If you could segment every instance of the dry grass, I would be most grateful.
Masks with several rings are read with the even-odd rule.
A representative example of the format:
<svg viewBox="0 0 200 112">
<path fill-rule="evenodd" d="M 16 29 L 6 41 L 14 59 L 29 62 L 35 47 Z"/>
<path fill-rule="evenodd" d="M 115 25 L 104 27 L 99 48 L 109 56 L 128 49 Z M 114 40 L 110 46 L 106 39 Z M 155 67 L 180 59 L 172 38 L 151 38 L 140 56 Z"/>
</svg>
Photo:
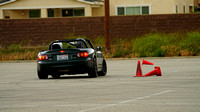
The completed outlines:
<svg viewBox="0 0 200 112">
<path fill-rule="evenodd" d="M 2 49 L 0 49 L 0 61 L 16 60 L 35 60 L 37 59 L 37 55 L 39 51 L 44 50 L 48 47 L 42 46 L 27 46 L 21 47 L 18 45 L 12 45 L 8 47 L 4 46 L 6 47 Z"/>
<path fill-rule="evenodd" d="M 174 45 L 170 45 L 168 46 L 161 46 L 161 49 L 165 52 L 165 56 L 179 56 L 180 55 L 179 50 L 180 48 L 178 46 Z"/>
</svg>

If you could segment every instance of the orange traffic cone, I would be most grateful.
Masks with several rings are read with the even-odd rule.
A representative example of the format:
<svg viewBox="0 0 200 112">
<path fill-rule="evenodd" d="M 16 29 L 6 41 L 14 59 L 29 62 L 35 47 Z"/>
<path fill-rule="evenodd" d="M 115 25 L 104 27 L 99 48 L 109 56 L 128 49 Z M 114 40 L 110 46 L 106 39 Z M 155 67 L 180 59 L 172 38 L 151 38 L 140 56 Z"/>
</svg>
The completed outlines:
<svg viewBox="0 0 200 112">
<path fill-rule="evenodd" d="M 141 65 L 140 64 L 140 60 L 138 60 L 137 69 L 136 74 L 137 75 L 133 77 L 143 77 L 142 72 Z"/>
<path fill-rule="evenodd" d="M 150 65 L 154 65 L 154 64 L 143 59 L 142 66 L 143 64 Z"/>
<path fill-rule="evenodd" d="M 146 74 L 144 77 L 153 76 L 153 75 L 162 76 L 161 72 L 160 67 L 156 66 L 155 68 L 156 69 Z"/>
</svg>

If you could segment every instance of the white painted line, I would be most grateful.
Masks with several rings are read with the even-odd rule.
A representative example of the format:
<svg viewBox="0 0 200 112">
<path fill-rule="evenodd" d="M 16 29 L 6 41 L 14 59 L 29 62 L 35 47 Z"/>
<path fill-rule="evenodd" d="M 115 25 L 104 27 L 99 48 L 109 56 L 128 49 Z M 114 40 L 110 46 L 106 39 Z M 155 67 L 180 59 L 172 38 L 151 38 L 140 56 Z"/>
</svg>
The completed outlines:
<svg viewBox="0 0 200 112">
<path fill-rule="evenodd" d="M 86 107 L 91 106 L 103 106 L 100 104 L 79 104 L 81 105 L 77 104 L 71 105 L 69 104 L 65 104 L 67 105 L 53 105 L 56 107 L 78 107 L 76 106 L 81 107 L 79 106 L 83 107 L 88 106 Z"/>
<path fill-rule="evenodd" d="M 169 105 L 170 106 L 189 106 L 187 105 L 192 106 L 200 106 L 200 104 L 198 103 L 168 103 L 162 104 L 158 103 L 154 103 L 154 105 L 163 106 Z"/>
<path fill-rule="evenodd" d="M 150 97 L 159 95 L 167 93 L 172 91 L 173 90 L 169 90 L 165 91 L 158 93 L 153 94 L 148 96 L 140 97 L 133 99 L 120 102 L 118 103 L 120 104 L 124 104 L 130 102 L 132 102 L 138 100 L 146 99 Z"/>
<path fill-rule="evenodd" d="M 136 98 L 124 101 L 113 104 L 109 104 L 104 106 L 101 106 L 93 108 L 82 110 L 78 111 L 81 112 L 86 112 L 94 110 L 99 109 L 110 107 L 118 105 L 127 103 L 132 102 L 139 100 L 145 99 L 149 98 L 153 96 L 157 96 L 163 94 L 171 92 L 173 90 L 168 90 L 166 91 L 161 92 L 157 93 L 156 93 L 146 96 Z"/>
</svg>

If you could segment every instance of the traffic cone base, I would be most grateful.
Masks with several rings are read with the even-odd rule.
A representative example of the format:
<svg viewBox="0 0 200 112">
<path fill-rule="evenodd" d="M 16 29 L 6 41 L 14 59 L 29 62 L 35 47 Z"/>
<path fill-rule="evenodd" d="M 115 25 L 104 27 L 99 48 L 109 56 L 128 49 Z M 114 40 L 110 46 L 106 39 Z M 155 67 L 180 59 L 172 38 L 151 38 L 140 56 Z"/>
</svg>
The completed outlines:
<svg viewBox="0 0 200 112">
<path fill-rule="evenodd" d="M 162 76 L 161 70 L 159 66 L 157 66 L 155 67 L 156 71 L 156 75 L 158 76 Z"/>
</svg>

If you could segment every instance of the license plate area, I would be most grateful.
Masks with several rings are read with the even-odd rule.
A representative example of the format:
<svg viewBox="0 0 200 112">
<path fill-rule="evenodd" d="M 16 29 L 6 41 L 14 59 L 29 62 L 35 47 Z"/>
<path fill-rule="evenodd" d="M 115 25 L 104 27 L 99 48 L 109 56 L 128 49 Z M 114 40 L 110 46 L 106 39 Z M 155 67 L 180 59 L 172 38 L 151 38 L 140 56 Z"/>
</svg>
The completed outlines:
<svg viewBox="0 0 200 112">
<path fill-rule="evenodd" d="M 57 55 L 57 61 L 68 60 L 68 54 L 64 54 L 66 55 Z"/>
</svg>

